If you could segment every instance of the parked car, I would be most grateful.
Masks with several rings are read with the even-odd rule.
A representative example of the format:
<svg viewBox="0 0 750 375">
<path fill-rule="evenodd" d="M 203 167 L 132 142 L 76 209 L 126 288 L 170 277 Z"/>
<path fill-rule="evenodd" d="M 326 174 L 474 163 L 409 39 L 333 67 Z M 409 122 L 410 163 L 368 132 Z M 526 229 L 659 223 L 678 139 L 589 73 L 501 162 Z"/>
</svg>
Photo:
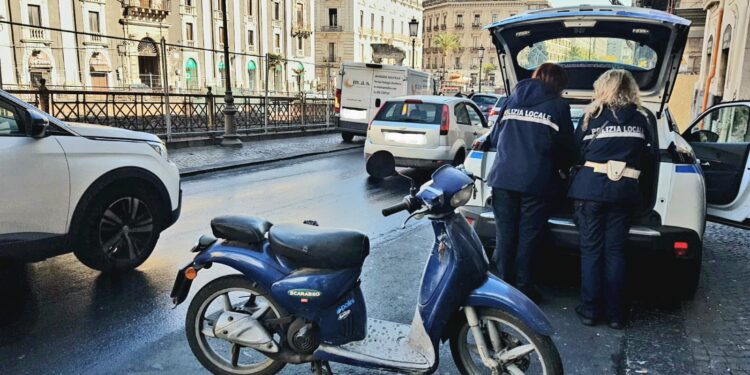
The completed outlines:
<svg viewBox="0 0 750 375">
<path fill-rule="evenodd" d="M 506 95 L 494 94 L 478 93 L 471 96 L 471 100 L 474 101 L 484 116 L 489 120 L 491 116 L 496 115 L 500 111 L 506 100 Z M 490 126 L 493 124 L 489 124 Z"/>
<path fill-rule="evenodd" d="M 574 38 L 590 44 L 615 44 L 633 48 L 632 55 L 627 49 L 617 61 L 595 61 L 596 57 L 574 57 L 558 62 L 569 74 L 569 85 L 562 95 L 571 102 L 575 126 L 584 105 L 593 98 L 592 83 L 605 71 L 612 68 L 628 69 L 634 75 L 642 93 L 642 110 L 648 119 L 654 155 L 644 162 L 640 180 L 641 203 L 634 211 L 628 249 L 633 254 L 666 261 L 672 269 L 673 290 L 685 297 L 692 296 L 698 284 L 702 257 L 702 242 L 706 219 L 740 227 L 750 230 L 750 165 L 747 160 L 750 149 L 750 102 L 724 103 L 711 108 L 699 116 L 686 132 L 680 134 L 667 105 L 674 83 L 689 28 L 689 21 L 664 12 L 635 8 L 582 6 L 541 10 L 509 18 L 489 26 L 504 69 L 504 75 L 512 84 L 529 77 L 534 67 L 522 58 L 529 55 L 529 49 L 545 48 L 544 43 L 575 42 Z M 478 233 L 487 249 L 495 249 L 494 219 L 491 208 L 491 191 L 484 183 L 477 183 L 477 193 L 462 212 Z M 578 231 L 572 219 L 572 202 L 565 200 L 566 192 L 562 191 L 549 223 L 552 242 L 560 247 L 578 249 Z M 495 159 L 494 149 L 487 152 L 471 151 L 465 167 L 477 175 L 486 176 Z"/>
<path fill-rule="evenodd" d="M 344 62 L 338 74 L 338 85 L 336 89 L 334 108 L 336 125 L 340 130 L 343 141 L 351 142 L 355 135 L 365 136 L 367 132 L 367 127 L 384 100 L 409 95 L 429 95 L 435 93 L 434 80 L 431 74 L 399 65 Z"/>
<path fill-rule="evenodd" d="M 103 271 L 122 271 L 137 267 L 152 253 L 161 232 L 177 220 L 181 206 L 180 176 L 176 165 L 168 160 L 165 144 L 155 135 L 109 127 L 63 122 L 0 90 L 0 150 L 4 159 L 0 166 L 0 250 L 0 258 L 30 263 L 72 251 L 86 266 Z"/>
<path fill-rule="evenodd" d="M 376 152 L 393 160 L 396 166 L 423 168 L 434 168 L 449 162 L 455 165 L 462 164 L 474 139 L 486 133 L 488 129 L 486 121 L 477 107 L 470 99 L 448 96 L 406 96 L 385 101 L 369 125 L 364 149 L 368 173 L 375 176 L 373 163 L 381 163 L 381 158 L 371 158 Z"/>
</svg>

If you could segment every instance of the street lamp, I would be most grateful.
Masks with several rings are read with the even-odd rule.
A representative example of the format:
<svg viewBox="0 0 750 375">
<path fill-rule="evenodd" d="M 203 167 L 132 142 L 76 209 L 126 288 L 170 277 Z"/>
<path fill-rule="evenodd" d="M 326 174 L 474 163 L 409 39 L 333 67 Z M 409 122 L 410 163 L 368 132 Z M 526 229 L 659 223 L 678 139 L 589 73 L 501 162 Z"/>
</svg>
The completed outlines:
<svg viewBox="0 0 750 375">
<path fill-rule="evenodd" d="M 412 18 L 412 20 L 408 23 L 410 36 L 412 39 L 412 68 L 415 68 L 415 53 L 416 55 L 415 46 L 416 38 L 418 34 L 418 25 L 419 23 L 416 18 Z"/>
<path fill-rule="evenodd" d="M 478 92 L 481 93 L 482 91 L 482 65 L 485 48 L 481 45 L 478 50 L 479 54 L 479 83 Z"/>
<path fill-rule="evenodd" d="M 226 0 L 221 0 L 222 16 L 223 27 L 222 31 L 224 59 L 224 75 L 226 88 L 224 102 L 225 100 L 224 117 L 224 133 L 221 146 L 226 147 L 242 147 L 242 143 L 237 133 L 236 126 L 234 122 L 234 116 L 238 112 L 234 104 L 234 99 L 232 91 L 231 74 L 231 69 L 229 51 L 227 12 Z"/>
</svg>

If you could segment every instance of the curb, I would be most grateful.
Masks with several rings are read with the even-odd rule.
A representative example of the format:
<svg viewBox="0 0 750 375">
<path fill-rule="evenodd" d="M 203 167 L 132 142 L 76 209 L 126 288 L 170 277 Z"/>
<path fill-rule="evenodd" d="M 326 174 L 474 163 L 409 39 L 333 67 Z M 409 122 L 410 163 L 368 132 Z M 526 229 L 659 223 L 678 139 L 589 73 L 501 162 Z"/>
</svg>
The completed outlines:
<svg viewBox="0 0 750 375">
<path fill-rule="evenodd" d="M 290 155 L 277 158 L 245 162 L 231 163 L 232 164 L 209 165 L 205 167 L 191 167 L 180 169 L 180 177 L 190 177 L 215 172 L 241 168 L 260 165 L 276 162 L 297 159 L 312 156 L 336 153 L 364 147 L 360 143 L 346 147 L 332 150 L 319 151 Z"/>
</svg>

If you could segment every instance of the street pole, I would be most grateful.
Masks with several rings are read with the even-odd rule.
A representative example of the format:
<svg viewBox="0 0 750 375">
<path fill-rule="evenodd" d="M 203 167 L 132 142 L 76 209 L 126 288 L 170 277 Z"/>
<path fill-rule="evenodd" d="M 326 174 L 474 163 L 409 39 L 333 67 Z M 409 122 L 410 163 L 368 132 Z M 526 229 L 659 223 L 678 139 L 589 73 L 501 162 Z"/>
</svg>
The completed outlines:
<svg viewBox="0 0 750 375">
<path fill-rule="evenodd" d="M 478 78 L 479 82 L 478 91 L 480 94 L 482 91 L 482 69 L 483 57 L 480 57 L 479 72 Z"/>
<path fill-rule="evenodd" d="M 230 58 L 229 53 L 228 26 L 227 17 L 227 9 L 226 0 L 221 0 L 223 29 L 222 32 L 223 41 L 225 81 L 226 89 L 225 93 L 224 124 L 225 126 L 223 138 L 221 144 L 222 147 L 242 147 L 242 142 L 239 137 L 234 121 L 234 117 L 237 112 L 232 91 Z"/>
<path fill-rule="evenodd" d="M 416 52 L 415 48 L 416 38 L 412 38 L 412 67 L 414 70 L 415 66 L 415 56 Z"/>
</svg>

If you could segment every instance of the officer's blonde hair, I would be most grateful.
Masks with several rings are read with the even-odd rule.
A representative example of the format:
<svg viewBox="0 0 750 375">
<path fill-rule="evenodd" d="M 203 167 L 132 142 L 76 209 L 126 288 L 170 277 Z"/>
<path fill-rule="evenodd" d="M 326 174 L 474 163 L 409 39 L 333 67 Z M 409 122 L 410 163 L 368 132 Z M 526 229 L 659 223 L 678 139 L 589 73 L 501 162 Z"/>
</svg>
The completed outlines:
<svg viewBox="0 0 750 375">
<path fill-rule="evenodd" d="M 639 88 L 635 80 L 629 71 L 621 69 L 614 69 L 606 71 L 593 83 L 594 93 L 594 98 L 592 102 L 586 109 L 582 129 L 587 131 L 590 119 L 600 116 L 603 111 L 605 106 L 614 112 L 618 109 L 634 104 L 640 107 L 640 97 Z"/>
</svg>

